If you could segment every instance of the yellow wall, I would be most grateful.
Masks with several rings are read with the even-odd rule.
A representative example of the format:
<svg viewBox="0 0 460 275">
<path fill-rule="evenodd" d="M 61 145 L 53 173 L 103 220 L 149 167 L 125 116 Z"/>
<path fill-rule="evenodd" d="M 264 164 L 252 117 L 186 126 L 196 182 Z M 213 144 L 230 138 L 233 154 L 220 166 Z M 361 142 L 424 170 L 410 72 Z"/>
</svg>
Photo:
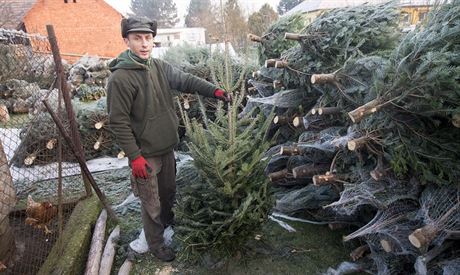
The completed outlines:
<svg viewBox="0 0 460 275">
<path fill-rule="evenodd" d="M 430 8 L 430 6 L 415 6 L 413 7 L 401 7 L 401 18 L 400 16 L 401 21 L 401 25 L 414 25 L 418 23 L 425 18 L 423 17 L 426 16 Z M 322 14 L 325 10 L 316 10 L 318 11 L 307 12 L 309 13 L 304 13 L 303 16 L 307 25 L 311 23 L 311 22 Z"/>
</svg>

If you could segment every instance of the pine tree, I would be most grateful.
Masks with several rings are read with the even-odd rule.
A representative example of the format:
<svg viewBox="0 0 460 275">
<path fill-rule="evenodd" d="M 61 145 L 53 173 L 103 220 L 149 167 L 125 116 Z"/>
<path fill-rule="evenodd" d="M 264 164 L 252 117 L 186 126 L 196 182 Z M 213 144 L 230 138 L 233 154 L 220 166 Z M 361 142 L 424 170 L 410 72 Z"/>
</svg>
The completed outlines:
<svg viewBox="0 0 460 275">
<path fill-rule="evenodd" d="M 280 15 L 282 15 L 302 2 L 304 1 L 302 0 L 281 0 L 278 5 L 277 10 Z"/>
<path fill-rule="evenodd" d="M 195 120 L 190 121 L 182 111 L 189 140 L 188 146 L 203 182 L 190 182 L 181 192 L 176 214 L 180 223 L 176 228 L 184 246 L 183 255 L 189 257 L 203 257 L 207 252 L 213 256 L 230 256 L 240 249 L 247 239 L 252 237 L 254 232 L 267 218 L 268 213 L 272 205 L 268 182 L 263 173 L 266 162 L 264 154 L 271 144 L 267 141 L 267 133 L 272 117 L 265 118 L 262 114 L 252 112 L 243 117 L 238 117 L 238 111 L 244 99 L 244 83 L 245 69 L 237 77 L 233 76 L 228 55 L 225 56 L 223 67 L 221 61 L 216 61 L 212 66 L 213 76 L 226 91 L 232 93 L 234 99 L 226 111 L 220 102 L 213 121 L 206 118 L 206 111 L 202 109 L 204 124 L 199 123 Z M 241 91 L 236 88 L 242 85 Z"/>
<path fill-rule="evenodd" d="M 211 14 L 212 16 L 211 9 L 211 1 L 209 0 L 191 0 L 188 8 L 188 12 L 185 18 L 185 25 L 188 27 L 206 27 L 207 23 L 207 19 Z"/>
<path fill-rule="evenodd" d="M 158 23 L 158 27 L 163 28 L 169 28 L 173 27 L 177 24 L 179 20 L 177 16 L 177 7 L 173 1 L 161 0 L 132 0 L 131 5 L 131 9 L 134 15 L 146 17 L 150 19 L 156 20 Z"/>
<path fill-rule="evenodd" d="M 225 24 L 223 24 L 225 28 L 224 32 L 227 33 L 230 40 L 235 48 L 239 49 L 243 48 L 246 44 L 247 38 L 246 40 L 247 32 L 247 23 L 240 6 L 239 5 L 238 0 L 229 0 L 225 3 L 224 10 L 224 20 Z"/>
<path fill-rule="evenodd" d="M 278 19 L 278 15 L 277 14 L 269 4 L 264 4 L 260 9 L 259 11 L 254 13 L 249 16 L 248 21 L 249 31 L 254 34 L 260 36 L 265 32 L 272 23 Z"/>
</svg>

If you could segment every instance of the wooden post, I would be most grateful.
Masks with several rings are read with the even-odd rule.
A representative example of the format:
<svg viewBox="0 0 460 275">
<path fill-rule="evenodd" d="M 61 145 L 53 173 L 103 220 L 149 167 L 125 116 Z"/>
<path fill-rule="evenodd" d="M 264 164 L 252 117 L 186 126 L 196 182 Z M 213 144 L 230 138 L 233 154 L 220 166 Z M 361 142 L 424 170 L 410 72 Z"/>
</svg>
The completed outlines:
<svg viewBox="0 0 460 275">
<path fill-rule="evenodd" d="M 106 198 L 97 185 L 91 173 L 88 168 L 84 159 L 82 155 L 77 153 L 77 150 L 69 135 L 68 135 L 63 126 L 62 123 L 51 108 L 49 104 L 46 99 L 42 101 L 56 124 L 62 136 L 70 148 L 77 160 L 83 173 L 88 180 L 107 211 L 110 217 L 116 222 L 118 222 L 117 216 L 111 207 Z"/>
<path fill-rule="evenodd" d="M 88 254 L 88 258 L 85 273 L 85 275 L 98 275 L 102 253 L 103 248 L 103 244 L 105 237 L 105 233 L 107 218 L 107 212 L 103 209 L 96 223 L 93 234 L 92 239 L 91 246 L 90 250 Z"/>
<path fill-rule="evenodd" d="M 82 144 L 80 138 L 79 131 L 76 122 L 70 97 L 70 90 L 67 84 L 66 77 L 64 70 L 56 36 L 52 25 L 46 25 L 48 36 L 49 41 L 53 56 L 57 78 L 57 83 L 60 83 L 59 88 L 62 94 L 70 126 L 71 134 L 72 139 L 75 144 L 76 154 L 80 155 L 84 160 L 84 152 Z M 83 178 L 85 185 L 85 190 L 88 197 L 92 194 L 90 182 L 86 179 L 84 175 Z"/>
<path fill-rule="evenodd" d="M 98 275 L 110 275 L 114 259 L 116 252 L 116 244 L 118 241 L 120 234 L 120 227 L 121 226 L 117 225 L 108 238 L 102 256 Z"/>
</svg>

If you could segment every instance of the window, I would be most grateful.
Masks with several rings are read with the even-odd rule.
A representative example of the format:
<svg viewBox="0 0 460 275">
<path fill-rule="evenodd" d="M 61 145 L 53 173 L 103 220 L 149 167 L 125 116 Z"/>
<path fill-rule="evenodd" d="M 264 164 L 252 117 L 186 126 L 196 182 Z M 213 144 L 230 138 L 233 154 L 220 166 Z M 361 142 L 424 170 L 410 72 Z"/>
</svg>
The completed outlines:
<svg viewBox="0 0 460 275">
<path fill-rule="evenodd" d="M 427 12 L 421 12 L 419 13 L 419 17 L 418 21 L 420 22 L 425 20 L 427 15 Z"/>
</svg>

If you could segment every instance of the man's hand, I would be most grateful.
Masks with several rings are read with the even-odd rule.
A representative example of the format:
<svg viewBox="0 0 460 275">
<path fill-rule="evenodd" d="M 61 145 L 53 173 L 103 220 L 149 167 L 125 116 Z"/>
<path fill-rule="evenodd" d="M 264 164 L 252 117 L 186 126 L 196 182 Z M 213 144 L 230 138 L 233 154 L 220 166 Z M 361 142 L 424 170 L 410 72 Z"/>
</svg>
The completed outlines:
<svg viewBox="0 0 460 275">
<path fill-rule="evenodd" d="M 221 89 L 216 89 L 214 93 L 214 95 L 217 99 L 222 100 L 226 102 L 230 102 L 232 101 L 232 97 L 231 94 L 230 94 L 225 91 Z"/>
<path fill-rule="evenodd" d="M 139 156 L 131 162 L 132 170 L 132 175 L 136 178 L 144 178 L 144 179 L 148 178 L 149 175 L 148 174 L 147 169 L 151 169 L 148 163 L 143 156 Z"/>
</svg>

